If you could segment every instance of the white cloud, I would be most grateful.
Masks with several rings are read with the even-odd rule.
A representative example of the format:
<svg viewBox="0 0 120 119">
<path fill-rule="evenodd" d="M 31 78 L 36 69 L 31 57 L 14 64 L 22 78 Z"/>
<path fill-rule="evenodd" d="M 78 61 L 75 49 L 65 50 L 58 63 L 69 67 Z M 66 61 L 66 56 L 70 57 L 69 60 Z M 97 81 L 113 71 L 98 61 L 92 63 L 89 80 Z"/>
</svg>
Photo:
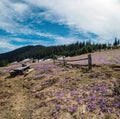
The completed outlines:
<svg viewBox="0 0 120 119">
<path fill-rule="evenodd" d="M 16 12 L 20 14 L 20 15 L 25 14 L 23 13 L 29 9 L 29 8 L 27 4 L 21 3 L 13 3 L 15 4 L 11 4 L 11 6 L 15 11 Z"/>
<path fill-rule="evenodd" d="M 20 24 L 16 20 L 24 22 L 25 18 L 30 15 L 34 15 L 29 17 L 33 17 L 35 14 L 30 14 L 28 13 L 32 12 L 32 7 L 34 6 L 47 9 L 45 10 L 47 11 L 40 13 L 36 14 L 37 15 L 42 17 L 52 22 L 56 22 L 60 24 L 64 24 L 69 26 L 68 27 L 74 30 L 77 30 L 81 32 L 88 37 L 89 37 L 88 31 L 99 35 L 99 38 L 92 40 L 98 40 L 102 42 L 111 40 L 114 37 L 120 37 L 120 26 L 119 28 L 120 21 L 120 17 L 119 13 L 120 9 L 120 1 L 118 0 L 23 0 L 19 1 L 15 0 L 0 0 L 0 28 L 5 30 L 8 32 L 12 33 L 12 35 L 17 37 L 17 34 L 21 33 L 22 34 L 28 35 L 32 34 L 47 38 L 54 39 L 56 44 L 62 44 L 66 43 L 66 44 L 74 42 L 80 40 L 76 37 L 70 34 L 66 37 L 57 35 L 56 34 L 44 33 L 40 31 L 35 31 L 34 29 L 30 29 L 29 26 Z M 2 37 L 0 37 L 0 48 L 4 48 L 11 50 L 17 47 L 18 46 L 11 45 L 10 42 L 13 39 L 7 37 L 7 39 L 5 38 L 1 41 Z M 44 44 L 48 43 L 48 41 L 36 40 L 29 39 L 29 42 L 31 42 L 34 44 Z M 28 39 L 13 38 L 14 41 L 23 42 L 24 42 Z M 41 19 L 35 22 L 37 22 L 41 23 Z"/>
<path fill-rule="evenodd" d="M 29 39 L 15 38 L 10 38 L 9 41 L 14 41 L 21 42 L 25 43 L 23 42 L 30 42 L 32 46 L 33 45 L 37 45 L 40 44 L 41 46 L 41 44 L 46 46 L 53 45 L 57 45 L 68 44 L 79 41 L 82 41 L 82 39 L 74 37 L 65 37 L 54 34 L 45 33 L 39 32 L 34 32 L 31 34 L 39 35 L 37 36 L 49 38 L 53 40 L 52 44 L 51 41 L 47 40 L 47 41 L 39 39 L 33 39 L 35 40 Z M 87 40 L 89 39 L 85 39 L 83 40 Z"/>
<path fill-rule="evenodd" d="M 20 47 L 27 45 L 26 42 L 30 45 L 45 45 L 43 46 L 58 45 L 69 44 L 74 42 L 77 41 L 81 41 L 83 40 L 75 37 L 65 37 L 53 34 L 45 33 L 47 34 L 38 32 L 36 32 L 31 33 L 39 36 L 42 37 L 50 38 L 51 40 L 52 41 L 48 40 L 47 41 L 40 39 L 33 39 L 35 40 L 31 39 L 19 38 L 14 37 L 10 37 L 6 38 L 7 37 L 1 37 L 0 46 L 0 53 L 2 53 L 13 50 Z M 17 45 L 14 45 L 10 43 L 15 41 L 19 43 L 20 43 L 19 45 L 15 44 Z M 24 45 L 21 44 L 22 42 Z"/>
<path fill-rule="evenodd" d="M 29 10 L 29 6 L 27 4 L 23 3 L 16 2 L 18 3 L 11 2 L 11 0 L 1 0 L 0 3 L 0 28 L 3 29 L 8 32 L 13 33 L 19 33 L 21 29 L 24 29 L 23 26 L 15 21 L 16 20 L 22 21 L 25 15 L 27 10 Z"/>
<path fill-rule="evenodd" d="M 6 40 L 4 38 L 4 41 L 1 40 L 0 43 L 0 53 L 2 53 L 13 50 L 19 47 L 16 46 L 11 44 Z"/>
<path fill-rule="evenodd" d="M 46 7 L 44 8 L 48 9 L 49 13 L 50 14 L 55 16 L 58 17 L 58 21 L 73 27 L 77 28 L 79 30 L 83 29 L 87 31 L 90 31 L 99 35 L 102 39 L 112 38 L 116 36 L 120 37 L 120 26 L 119 28 L 120 20 L 119 12 L 120 10 L 120 4 L 119 0 L 33 0 L 25 0 L 28 2 L 35 5 L 41 7 Z"/>
<path fill-rule="evenodd" d="M 26 13 L 29 13 L 32 8 L 32 4 L 35 6 L 39 7 L 43 7 L 47 9 L 47 11 L 37 15 L 41 15 L 45 18 L 54 22 L 57 22 L 61 24 L 65 24 L 72 28 L 74 28 L 78 30 L 86 33 L 88 31 L 92 32 L 99 35 L 102 39 L 107 39 L 115 37 L 115 36 L 120 37 L 120 28 L 118 24 L 120 24 L 120 18 L 119 14 L 120 8 L 120 4 L 119 0 L 51 0 L 33 0 L 23 0 L 27 2 L 28 3 L 20 2 L 10 2 L 13 0 L 1 0 L 0 3 L 0 17 L 0 27 L 12 33 L 19 33 L 17 32 L 29 33 L 32 31 L 26 27 L 21 25 L 14 21 L 14 18 L 21 20 L 24 20 L 24 17 L 26 17 Z"/>
<path fill-rule="evenodd" d="M 11 43 L 5 42 L 1 42 L 0 40 L 0 48 L 6 48 L 11 50 L 16 48 L 16 46 L 9 44 Z"/>
<path fill-rule="evenodd" d="M 34 32 L 34 34 L 44 37 L 53 39 L 55 42 L 54 44 L 48 44 L 51 45 L 55 45 L 68 44 L 79 41 L 82 41 L 82 39 L 75 37 L 71 36 L 65 37 L 53 34 L 45 33 L 40 32 L 42 33 L 39 32 Z M 46 43 L 43 44 L 46 45 Z M 46 42 L 45 40 L 44 42 Z M 85 40 L 85 39 L 84 38 L 84 40 Z M 33 42 L 34 42 L 34 41 L 33 40 Z M 38 42 L 39 42 L 39 41 L 38 40 Z"/>
</svg>

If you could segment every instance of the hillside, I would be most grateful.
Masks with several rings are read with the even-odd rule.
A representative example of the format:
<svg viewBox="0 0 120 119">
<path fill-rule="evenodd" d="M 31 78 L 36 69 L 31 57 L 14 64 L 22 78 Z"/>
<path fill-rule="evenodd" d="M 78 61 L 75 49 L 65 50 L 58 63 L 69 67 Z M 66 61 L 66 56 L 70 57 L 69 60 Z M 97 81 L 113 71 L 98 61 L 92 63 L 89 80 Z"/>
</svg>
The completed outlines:
<svg viewBox="0 0 120 119">
<path fill-rule="evenodd" d="M 119 54 L 119 49 L 114 49 L 116 50 L 112 50 L 100 52 L 96 52 L 92 54 L 94 63 L 96 62 L 97 65 L 93 67 L 93 69 L 89 71 L 85 70 L 86 67 L 77 68 L 69 67 L 65 67 L 61 65 L 53 65 L 53 61 L 43 61 L 39 63 L 32 63 L 29 65 L 35 70 L 26 76 L 21 75 L 14 77 L 10 77 L 8 72 L 12 69 L 21 65 L 22 64 L 11 65 L 8 67 L 0 68 L 0 119 L 58 119 L 119 119 L 120 117 L 120 62 L 116 62 Z M 71 57 L 68 59 L 74 59 L 86 57 L 88 55 L 83 55 L 75 57 Z M 103 64 L 103 59 L 110 60 L 112 64 L 105 64 L 106 60 Z M 112 59 L 117 59 L 113 61 Z"/>
<path fill-rule="evenodd" d="M 37 55 L 39 51 L 40 52 L 42 52 L 40 51 L 46 47 L 38 45 L 36 46 L 28 46 L 22 47 L 7 53 L 0 54 L 0 60 L 4 60 L 5 59 L 9 61 L 7 62 L 19 61 L 29 57 L 30 58 L 34 58 L 33 54 L 34 56 L 34 54 Z"/>
<path fill-rule="evenodd" d="M 119 49 L 105 50 L 104 52 L 104 50 L 100 52 L 99 51 L 97 52 L 91 53 L 92 57 L 92 61 L 93 65 L 95 64 L 96 65 L 111 64 L 120 64 L 120 47 Z M 66 58 L 70 60 L 75 59 L 73 60 L 78 59 L 89 57 L 88 56 L 88 54 L 83 54 L 85 55 L 82 55 Z M 86 61 L 84 60 L 82 61 L 73 62 L 76 64 L 87 64 L 88 63 L 86 59 Z"/>
<path fill-rule="evenodd" d="M 1 54 L 0 55 L 0 62 L 2 66 L 2 62 L 4 67 L 4 64 L 10 63 L 16 61 L 20 61 L 26 58 L 42 59 L 51 58 L 55 57 L 56 55 L 59 56 L 74 56 L 83 54 L 88 53 L 94 52 L 99 50 L 99 51 L 103 49 L 108 49 L 111 47 L 106 45 L 108 44 L 91 44 L 89 40 L 89 42 L 78 42 L 71 44 L 67 45 L 53 46 L 49 46 L 47 47 L 39 45 L 35 46 L 29 46 L 23 47 L 7 53 Z"/>
</svg>

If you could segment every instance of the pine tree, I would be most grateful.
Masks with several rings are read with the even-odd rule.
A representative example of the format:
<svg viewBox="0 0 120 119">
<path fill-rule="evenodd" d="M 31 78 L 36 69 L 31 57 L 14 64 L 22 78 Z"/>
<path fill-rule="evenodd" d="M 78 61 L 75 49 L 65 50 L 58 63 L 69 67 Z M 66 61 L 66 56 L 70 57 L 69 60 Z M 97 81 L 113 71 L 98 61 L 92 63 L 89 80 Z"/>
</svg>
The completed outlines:
<svg viewBox="0 0 120 119">
<path fill-rule="evenodd" d="M 118 41 L 116 37 L 115 40 L 113 44 L 115 46 L 119 45 L 118 44 Z"/>
<path fill-rule="evenodd" d="M 88 53 L 88 51 L 87 47 L 83 47 L 81 51 L 82 54 Z"/>
<path fill-rule="evenodd" d="M 90 54 L 91 52 L 92 54 L 93 50 L 92 46 L 87 46 L 87 50 Z"/>
<path fill-rule="evenodd" d="M 8 62 L 7 60 L 0 60 L 0 67 L 2 67 L 7 66 Z"/>
</svg>

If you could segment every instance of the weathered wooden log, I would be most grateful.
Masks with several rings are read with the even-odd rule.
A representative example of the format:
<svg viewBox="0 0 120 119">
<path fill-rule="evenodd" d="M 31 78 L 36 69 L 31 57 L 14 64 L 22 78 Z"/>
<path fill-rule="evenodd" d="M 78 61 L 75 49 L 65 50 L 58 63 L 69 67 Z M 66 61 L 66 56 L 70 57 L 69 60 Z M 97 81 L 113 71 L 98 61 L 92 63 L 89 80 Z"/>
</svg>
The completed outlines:
<svg viewBox="0 0 120 119">
<path fill-rule="evenodd" d="M 25 66 L 21 65 L 23 66 L 21 67 L 16 68 L 9 72 L 11 76 L 21 75 L 25 73 L 24 72 L 28 70 L 29 68 L 30 70 L 30 65 L 23 65 Z"/>
<path fill-rule="evenodd" d="M 91 70 L 92 68 L 92 61 L 91 54 L 88 54 L 88 69 Z"/>
</svg>

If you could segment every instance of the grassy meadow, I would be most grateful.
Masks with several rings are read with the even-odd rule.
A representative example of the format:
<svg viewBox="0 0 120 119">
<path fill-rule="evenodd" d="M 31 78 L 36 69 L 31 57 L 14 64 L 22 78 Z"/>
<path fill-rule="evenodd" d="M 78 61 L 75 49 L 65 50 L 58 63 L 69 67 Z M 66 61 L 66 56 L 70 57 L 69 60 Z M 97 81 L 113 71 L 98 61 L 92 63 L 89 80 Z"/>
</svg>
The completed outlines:
<svg viewBox="0 0 120 119">
<path fill-rule="evenodd" d="M 9 71 L 21 65 L 19 64 L 21 63 L 9 65 L 8 67 L 0 68 L 0 119 L 120 119 L 120 49 L 115 49 L 106 51 L 92 53 L 92 58 L 93 66 L 92 70 L 87 71 L 87 67 L 80 67 L 78 68 L 69 66 L 65 67 L 61 65 L 54 65 L 52 61 L 43 61 L 39 63 L 30 63 L 31 67 L 35 69 L 29 74 L 25 76 L 21 75 L 14 77 L 9 77 Z M 74 57 L 70 57 L 67 59 L 75 59 L 85 57 L 87 56 L 85 55 Z M 83 64 L 88 63 L 83 61 L 84 62 L 76 62 Z"/>
</svg>

